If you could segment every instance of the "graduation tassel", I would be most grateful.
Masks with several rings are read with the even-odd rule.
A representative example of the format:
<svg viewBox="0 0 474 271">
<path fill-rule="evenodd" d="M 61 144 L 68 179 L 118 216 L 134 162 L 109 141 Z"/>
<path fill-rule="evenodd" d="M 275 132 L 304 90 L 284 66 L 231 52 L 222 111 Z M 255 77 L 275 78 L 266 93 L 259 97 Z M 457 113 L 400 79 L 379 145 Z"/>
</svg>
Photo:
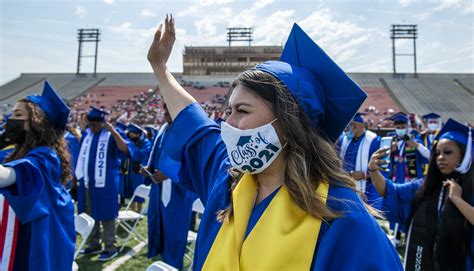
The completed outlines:
<svg viewBox="0 0 474 271">
<path fill-rule="evenodd" d="M 469 129 L 468 136 L 465 154 L 463 159 L 459 167 L 458 167 L 454 169 L 462 174 L 468 173 L 467 172 L 469 171 L 472 161 L 472 130 L 470 126 Z"/>
</svg>

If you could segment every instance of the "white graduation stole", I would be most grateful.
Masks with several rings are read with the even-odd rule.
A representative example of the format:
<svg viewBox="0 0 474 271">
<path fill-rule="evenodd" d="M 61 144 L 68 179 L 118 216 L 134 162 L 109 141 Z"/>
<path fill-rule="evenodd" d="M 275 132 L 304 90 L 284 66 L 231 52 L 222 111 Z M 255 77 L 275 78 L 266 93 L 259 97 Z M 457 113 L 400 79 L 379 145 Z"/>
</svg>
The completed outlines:
<svg viewBox="0 0 474 271">
<path fill-rule="evenodd" d="M 372 142 L 376 137 L 377 135 L 370 131 L 366 131 L 361 143 L 358 148 L 358 150 L 356 158 L 355 171 L 367 172 L 368 167 L 369 157 L 370 146 Z M 345 135 L 341 144 L 340 156 L 342 160 L 344 160 L 347 149 L 351 141 L 350 141 Z M 367 180 L 361 180 L 356 182 L 356 189 L 365 192 Z"/>
<path fill-rule="evenodd" d="M 101 188 L 105 187 L 106 177 L 107 154 L 108 144 L 110 139 L 111 133 L 103 129 L 101 132 L 98 143 L 97 151 L 96 156 L 95 181 L 95 187 L 97 188 Z"/>
<path fill-rule="evenodd" d="M 370 158 L 369 155 L 370 150 L 370 146 L 372 142 L 377 136 L 376 134 L 370 131 L 366 131 L 364 138 L 361 140 L 363 140 L 359 146 L 356 161 L 355 167 L 355 171 L 361 171 L 365 173 L 367 172 L 368 168 L 368 163 Z M 365 178 L 364 180 L 360 180 L 356 182 L 356 188 L 361 191 L 365 193 L 367 180 Z"/>
<path fill-rule="evenodd" d="M 101 188 L 105 187 L 106 176 L 107 154 L 107 149 L 111 134 L 107 130 L 102 130 L 99 137 L 96 155 L 94 178 L 95 178 L 95 188 Z M 88 188 L 89 182 L 88 169 L 90 152 L 93 133 L 88 129 L 80 150 L 79 156 L 75 172 L 77 180 L 78 179 L 84 178 L 84 183 L 86 188 Z"/>
<path fill-rule="evenodd" d="M 163 134 L 164 136 L 164 133 L 168 124 L 166 121 L 160 128 L 155 138 L 152 149 L 149 155 L 149 157 L 147 163 L 147 167 L 149 167 L 151 163 L 153 155 L 158 144 L 158 141 Z M 163 139 L 161 139 L 160 142 L 160 146 L 158 146 L 160 149 Z"/>
<path fill-rule="evenodd" d="M 161 198 L 162 204 L 163 202 L 164 207 L 167 207 L 171 199 L 172 189 L 172 183 L 171 179 L 168 178 L 162 182 Z M 153 154 L 154 154 L 156 147 L 161 148 L 161 146 L 168 123 L 165 122 L 160 128 L 155 139 L 153 147 L 148 160 L 147 166 L 150 166 Z"/>
</svg>

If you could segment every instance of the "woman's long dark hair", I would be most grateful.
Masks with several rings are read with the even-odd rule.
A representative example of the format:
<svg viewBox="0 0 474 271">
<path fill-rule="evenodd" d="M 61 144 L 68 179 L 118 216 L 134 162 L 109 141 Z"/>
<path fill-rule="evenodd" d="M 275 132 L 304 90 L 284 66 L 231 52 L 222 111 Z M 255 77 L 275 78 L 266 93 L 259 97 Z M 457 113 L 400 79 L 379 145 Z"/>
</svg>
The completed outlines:
<svg viewBox="0 0 474 271">
<path fill-rule="evenodd" d="M 276 78 L 268 73 L 257 70 L 247 70 L 238 76 L 231 88 L 241 85 L 251 92 L 270 104 L 275 115 L 281 123 L 283 135 L 287 140 L 286 153 L 285 184 L 291 197 L 298 206 L 312 216 L 326 220 L 330 220 L 341 216 L 342 214 L 328 208 L 315 191 L 321 181 L 327 181 L 331 185 L 346 187 L 355 190 L 355 181 L 343 170 L 341 161 L 332 143 L 323 136 L 323 132 L 313 128 L 310 120 L 285 85 Z M 231 204 L 227 209 L 218 212 L 218 221 L 223 222 L 227 221 L 233 212 L 232 199 Z M 232 170 L 233 176 L 232 190 L 236 187 L 242 175 Z M 366 205 L 373 214 L 378 214 L 370 206 Z"/>
<path fill-rule="evenodd" d="M 26 99 L 20 99 L 18 102 L 24 103 L 30 119 L 29 118 L 30 130 L 26 132 L 25 142 L 21 145 L 16 145 L 14 152 L 5 160 L 8 162 L 22 158 L 27 155 L 28 152 L 38 147 L 43 146 L 49 147 L 55 150 L 61 161 L 61 174 L 60 179 L 62 184 L 66 184 L 70 179 L 71 174 L 70 159 L 70 155 L 64 137 L 64 131 L 56 128 L 52 124 L 40 108 L 30 101 Z"/>
<path fill-rule="evenodd" d="M 432 227 L 437 227 L 437 248 L 435 252 L 440 266 L 440 270 L 465 270 L 466 256 L 469 251 L 471 237 L 471 225 L 450 199 L 447 197 L 444 207 L 443 216 L 439 217 L 438 225 L 432 225 Z M 428 207 L 427 215 L 434 217 L 438 216 L 437 204 L 439 195 L 446 177 L 440 171 L 436 163 L 436 153 L 437 143 L 435 143 L 432 148 L 428 171 L 423 184 L 417 193 L 414 202 L 410 217 L 407 224 L 412 220 L 417 209 L 423 201 L 431 201 Z M 472 165 L 470 169 L 466 174 L 459 174 L 457 182 L 462 188 L 462 197 L 466 202 L 471 203 L 473 195 L 474 168 Z M 465 146 L 456 143 L 461 151 L 461 157 L 463 157 L 465 152 Z"/>
</svg>

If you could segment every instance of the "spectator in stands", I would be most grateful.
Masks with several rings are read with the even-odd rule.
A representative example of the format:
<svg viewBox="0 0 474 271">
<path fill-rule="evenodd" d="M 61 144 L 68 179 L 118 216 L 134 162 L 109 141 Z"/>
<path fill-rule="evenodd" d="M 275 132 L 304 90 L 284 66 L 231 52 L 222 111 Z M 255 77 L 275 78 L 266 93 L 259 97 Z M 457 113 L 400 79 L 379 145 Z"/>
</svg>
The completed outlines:
<svg viewBox="0 0 474 271">
<path fill-rule="evenodd" d="M 472 167 L 472 133 L 469 128 L 453 120 L 449 120 L 436 138 L 429 164 L 428 176 L 403 184 L 396 184 L 385 178 L 379 171 L 379 165 L 385 162 L 379 158 L 386 154 L 386 150 L 377 151 L 372 157 L 369 166 L 370 175 L 377 190 L 384 198 L 383 205 L 389 220 L 409 225 L 404 265 L 407 270 L 474 270 L 474 188 L 474 167 Z"/>
<path fill-rule="evenodd" d="M 379 149 L 380 145 L 380 137 L 376 134 L 365 129 L 363 115 L 365 113 L 357 113 L 348 127 L 347 131 L 344 136 L 340 138 L 337 144 L 341 160 L 343 161 L 343 167 L 346 172 L 349 172 L 350 176 L 356 181 L 356 189 L 365 194 L 368 203 L 378 208 L 378 200 L 380 197 L 373 186 L 369 178 L 367 168 L 370 158 L 375 151 Z"/>
<path fill-rule="evenodd" d="M 88 128 L 84 133 L 81 142 L 81 146 L 75 174 L 79 182 L 78 205 L 78 213 L 85 212 L 92 216 L 96 221 L 95 226 L 88 241 L 88 247 L 83 252 L 83 254 L 93 254 L 100 253 L 99 261 L 106 261 L 113 258 L 117 255 L 117 251 L 115 242 L 116 234 L 115 220 L 118 215 L 118 177 L 120 161 L 119 156 L 120 152 L 129 155 L 128 144 L 112 125 L 105 121 L 106 112 L 96 108 L 92 108 L 87 116 L 88 124 Z M 100 241 L 100 224 L 103 228 L 102 241 L 106 244 L 103 251 Z"/>
<path fill-rule="evenodd" d="M 305 270 L 373 270 L 386 268 L 401 269 L 400 261 L 396 252 L 375 220 L 354 191 L 353 180 L 345 173 L 332 145 L 367 96 L 296 24 L 293 28 L 280 61 L 265 62 L 241 74 L 234 83 L 230 102 L 232 113 L 221 128 L 211 120 L 195 100 L 179 85 L 166 66 L 175 38 L 174 20 L 166 18 L 164 35 L 159 27 L 149 51 L 148 57 L 159 83 L 161 92 L 173 118 L 173 124 L 164 140 L 158 166 L 167 176 L 197 193 L 206 207 L 200 226 L 193 265 L 194 269 L 222 270 L 231 267 L 237 269 L 274 270 L 284 269 Z"/>
<path fill-rule="evenodd" d="M 2 239 L 1 246 L 5 249 L 5 242 L 12 244 L 16 241 L 16 254 L 6 258 L 2 248 L 2 269 L 14 260 L 13 270 L 71 270 L 75 243 L 74 216 L 74 208 L 71 197 L 63 186 L 70 180 L 71 169 L 69 156 L 63 135 L 69 113 L 69 108 L 46 81 L 42 95 L 32 95 L 19 100 L 13 109 L 13 114 L 6 124 L 6 130 L 0 139 L 0 149 L 7 145 L 14 144 L 16 148 L 13 152 L 0 167 L 0 192 L 9 203 L 20 223 L 17 228 L 8 228 L 12 231 L 9 237 L 16 236 L 17 240 L 10 238 Z M 2 230 L 14 224 L 2 224 Z M 18 234 L 13 233 L 18 229 Z"/>
</svg>

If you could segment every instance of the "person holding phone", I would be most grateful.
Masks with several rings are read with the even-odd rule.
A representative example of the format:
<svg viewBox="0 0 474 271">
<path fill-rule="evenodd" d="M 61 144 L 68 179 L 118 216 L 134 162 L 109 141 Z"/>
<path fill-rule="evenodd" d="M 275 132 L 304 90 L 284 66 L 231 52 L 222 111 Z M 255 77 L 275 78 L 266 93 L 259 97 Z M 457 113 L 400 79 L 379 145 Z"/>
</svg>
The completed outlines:
<svg viewBox="0 0 474 271">
<path fill-rule="evenodd" d="M 362 201 L 355 190 L 354 180 L 345 172 L 334 146 L 335 141 L 366 98 L 366 94 L 350 79 L 298 25 L 294 25 L 279 61 L 267 61 L 240 74 L 233 83 L 229 103 L 232 113 L 220 126 L 208 116 L 192 96 L 180 85 L 169 71 L 166 64 L 175 40 L 174 18 L 166 17 L 164 33 L 159 28 L 149 49 L 148 58 L 159 84 L 160 90 L 169 109 L 173 122 L 162 145 L 157 167 L 174 181 L 197 193 L 205 208 L 198 234 L 193 265 L 194 270 L 223 270 L 231 268 L 237 270 L 401 270 L 400 258 L 371 213 L 372 208 Z"/>
<path fill-rule="evenodd" d="M 379 149 L 380 145 L 380 137 L 372 131 L 366 131 L 363 117 L 364 113 L 357 113 L 349 125 L 347 131 L 343 137 L 341 137 L 337 144 L 340 156 L 343 163 L 343 168 L 356 180 L 356 188 L 360 191 L 365 194 L 367 202 L 378 209 L 380 196 L 372 186 L 367 168 L 370 158 L 375 151 Z"/>
<path fill-rule="evenodd" d="M 401 183 L 408 182 L 414 179 L 423 177 L 422 161 L 423 157 L 429 157 L 430 152 L 422 143 L 420 139 L 413 134 L 409 132 L 408 117 L 405 113 L 399 112 L 388 118 L 388 119 L 393 121 L 395 129 L 395 134 L 393 135 L 393 139 L 391 155 L 390 172 L 389 171 L 390 177 L 395 183 Z"/>
<path fill-rule="evenodd" d="M 148 213 L 148 257 L 151 258 L 160 254 L 163 260 L 168 264 L 178 269 L 183 269 L 183 258 L 186 250 L 187 238 L 191 222 L 192 205 L 197 196 L 187 189 L 172 181 L 159 170 L 159 158 L 162 151 L 162 145 L 167 136 L 173 122 L 165 103 L 164 105 L 164 120 L 166 121 L 160 128 L 156 137 L 146 165 L 142 170 L 143 174 L 152 180 L 149 202 Z"/>
<path fill-rule="evenodd" d="M 471 129 L 454 120 L 450 119 L 438 134 L 434 143 L 427 176 L 407 183 L 401 184 L 394 183 L 384 177 L 380 172 L 380 165 L 385 162 L 380 160 L 387 150 L 379 150 L 373 155 L 369 164 L 369 170 L 373 183 L 379 194 L 383 196 L 383 206 L 389 221 L 403 223 L 409 226 L 407 240 L 404 263 L 406 270 L 473 270 L 474 265 L 474 168 L 472 164 L 473 149 L 472 133 Z"/>
</svg>

